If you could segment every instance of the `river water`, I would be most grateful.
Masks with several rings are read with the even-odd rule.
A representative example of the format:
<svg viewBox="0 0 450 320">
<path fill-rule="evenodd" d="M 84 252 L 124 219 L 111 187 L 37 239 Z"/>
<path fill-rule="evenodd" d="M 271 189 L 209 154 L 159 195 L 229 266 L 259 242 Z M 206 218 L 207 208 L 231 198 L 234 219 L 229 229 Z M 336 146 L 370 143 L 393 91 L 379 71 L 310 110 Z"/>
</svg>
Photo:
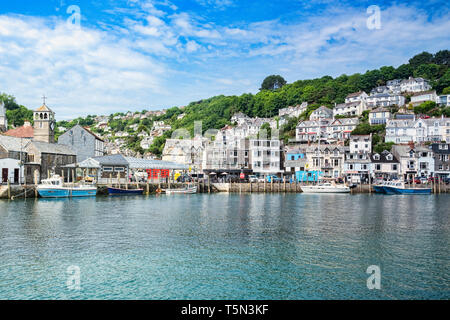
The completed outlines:
<svg viewBox="0 0 450 320">
<path fill-rule="evenodd" d="M 450 299 L 450 195 L 389 196 L 379 195 L 245 194 L 198 194 L 188 195 L 133 197 L 101 197 L 86 199 L 0 201 L 0 299 Z M 374 265 L 380 268 L 380 290 L 367 288 L 367 268 Z"/>
</svg>

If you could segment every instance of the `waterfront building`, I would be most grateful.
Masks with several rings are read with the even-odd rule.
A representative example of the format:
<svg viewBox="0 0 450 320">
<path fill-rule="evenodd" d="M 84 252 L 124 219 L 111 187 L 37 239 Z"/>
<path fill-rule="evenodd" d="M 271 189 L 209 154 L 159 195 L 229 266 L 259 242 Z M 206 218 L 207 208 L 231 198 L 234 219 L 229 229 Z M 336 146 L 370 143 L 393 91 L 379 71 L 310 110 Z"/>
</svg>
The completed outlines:
<svg viewBox="0 0 450 320">
<path fill-rule="evenodd" d="M 8 181 L 12 184 L 24 184 L 24 167 L 20 160 L 8 158 L 0 159 L 0 184 L 4 184 L 8 183 Z"/>
<path fill-rule="evenodd" d="M 397 158 L 389 151 L 386 150 L 380 153 L 374 153 L 370 154 L 371 165 L 371 169 L 370 169 L 373 179 L 388 180 L 394 180 L 398 178 L 400 171 L 400 164 Z"/>
<path fill-rule="evenodd" d="M 27 158 L 27 154 L 25 151 L 25 147 L 29 142 L 29 140 L 13 137 L 8 136 L 0 135 L 0 183 L 7 183 L 8 179 L 12 183 L 24 183 L 24 164 Z"/>
<path fill-rule="evenodd" d="M 367 183 L 369 178 L 371 166 L 370 153 L 347 153 L 345 157 L 344 168 L 344 174 L 348 181 L 350 181 L 353 183 L 360 183 L 362 182 Z"/>
<path fill-rule="evenodd" d="M 399 160 L 400 164 L 400 174 L 403 178 L 410 179 L 416 176 L 427 177 L 432 176 L 434 172 L 434 160 L 433 151 L 427 147 L 417 146 L 417 147 L 412 143 L 406 145 L 394 145 L 392 148 L 392 152 L 395 157 Z"/>
<path fill-rule="evenodd" d="M 343 176 L 345 158 L 345 154 L 349 152 L 349 147 L 342 146 L 337 144 L 331 145 L 322 145 L 314 144 L 306 147 L 306 153 L 307 164 L 305 165 L 306 175 L 313 173 L 320 173 L 313 178 L 317 180 L 318 175 L 322 178 L 337 178 Z"/>
<path fill-rule="evenodd" d="M 383 107 L 379 107 L 369 112 L 369 123 L 372 125 L 379 125 L 386 124 L 388 120 L 392 119 L 392 114 L 389 109 Z"/>
<path fill-rule="evenodd" d="M 399 85 L 400 87 L 400 91 L 403 92 L 419 92 L 426 91 L 431 89 L 431 85 L 430 85 L 428 80 L 419 77 L 417 78 L 410 77 L 409 79 L 405 79 L 401 81 Z"/>
<path fill-rule="evenodd" d="M 285 149 L 284 165 L 285 169 L 285 175 L 290 175 L 299 181 L 302 181 L 302 178 L 307 180 L 308 176 L 305 174 L 306 172 L 307 159 L 306 158 L 305 150 L 297 147 L 292 147 L 290 146 Z M 310 175 L 309 178 L 312 180 L 313 175 Z"/>
<path fill-rule="evenodd" d="M 75 126 L 60 136 L 58 140 L 58 144 L 69 146 L 73 150 L 76 152 L 77 158 L 76 162 L 80 162 L 88 158 L 93 157 L 97 157 L 105 155 L 104 144 L 104 140 L 96 135 L 87 128 L 85 128 L 79 125 L 75 125 Z"/>
<path fill-rule="evenodd" d="M 420 92 L 415 94 L 411 96 L 411 103 L 413 107 L 419 106 L 421 104 L 425 102 L 431 101 L 432 102 L 437 102 L 438 100 L 438 98 L 436 94 L 436 91 L 432 91 Z"/>
<path fill-rule="evenodd" d="M 450 143 L 435 143 L 431 145 L 431 147 L 434 154 L 434 168 L 435 176 L 444 177 L 450 177 Z"/>
<path fill-rule="evenodd" d="M 323 106 L 320 107 L 312 112 L 309 119 L 311 121 L 325 119 L 332 119 L 333 117 L 333 110 L 327 107 Z"/>
<path fill-rule="evenodd" d="M 238 175 L 242 172 L 247 173 L 251 173 L 251 160 L 250 143 L 249 139 L 243 138 L 233 138 L 229 139 L 226 135 L 220 138 L 216 135 L 216 140 L 207 142 L 203 155 L 203 172 L 207 174 L 214 173 L 219 175 L 221 174 Z"/>
<path fill-rule="evenodd" d="M 6 114 L 6 109 L 4 105 L 3 101 L 0 101 L 0 133 L 7 131 L 8 125 Z"/>
<path fill-rule="evenodd" d="M 27 164 L 33 164 L 39 171 L 38 181 L 49 178 L 49 174 L 62 174 L 62 169 L 65 165 L 76 163 L 76 152 L 69 147 L 64 145 L 56 144 L 33 140 L 28 143 L 24 149 L 27 153 Z M 27 179 L 31 179 L 31 182 L 34 182 L 34 178 L 33 173 L 26 171 Z"/>
<path fill-rule="evenodd" d="M 162 155 L 162 160 L 176 163 L 189 166 L 194 170 L 198 172 L 202 171 L 203 154 L 205 146 L 207 139 L 200 137 L 196 137 L 192 139 L 167 139 L 165 145 Z"/>
<path fill-rule="evenodd" d="M 281 165 L 281 140 L 252 139 L 251 139 L 249 148 L 250 154 L 251 167 L 254 173 L 260 175 L 264 176 L 274 174 L 278 174 L 282 172 Z"/>
</svg>

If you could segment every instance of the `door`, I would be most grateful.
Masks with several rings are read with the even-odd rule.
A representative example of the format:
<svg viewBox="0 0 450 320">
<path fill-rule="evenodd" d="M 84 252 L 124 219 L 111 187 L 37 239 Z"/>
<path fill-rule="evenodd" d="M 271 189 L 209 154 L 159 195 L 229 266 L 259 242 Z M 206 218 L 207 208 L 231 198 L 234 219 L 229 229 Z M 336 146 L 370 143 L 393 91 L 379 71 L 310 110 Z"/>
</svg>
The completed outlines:
<svg viewBox="0 0 450 320">
<path fill-rule="evenodd" d="M 14 182 L 15 184 L 19 184 L 19 169 L 14 169 Z"/>
<path fill-rule="evenodd" d="M 7 183 L 8 179 L 8 168 L 3 168 L 2 171 L 2 183 Z"/>
</svg>

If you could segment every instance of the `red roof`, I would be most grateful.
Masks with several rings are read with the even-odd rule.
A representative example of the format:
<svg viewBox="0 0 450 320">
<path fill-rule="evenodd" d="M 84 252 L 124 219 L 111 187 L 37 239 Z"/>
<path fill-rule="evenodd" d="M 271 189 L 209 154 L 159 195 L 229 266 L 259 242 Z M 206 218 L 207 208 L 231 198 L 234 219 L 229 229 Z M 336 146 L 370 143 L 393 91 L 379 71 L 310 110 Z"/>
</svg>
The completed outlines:
<svg viewBox="0 0 450 320">
<path fill-rule="evenodd" d="M 4 135 L 21 138 L 33 138 L 34 136 L 34 129 L 33 127 L 29 125 L 26 125 L 21 127 L 9 130 L 8 131 L 4 133 Z"/>
</svg>

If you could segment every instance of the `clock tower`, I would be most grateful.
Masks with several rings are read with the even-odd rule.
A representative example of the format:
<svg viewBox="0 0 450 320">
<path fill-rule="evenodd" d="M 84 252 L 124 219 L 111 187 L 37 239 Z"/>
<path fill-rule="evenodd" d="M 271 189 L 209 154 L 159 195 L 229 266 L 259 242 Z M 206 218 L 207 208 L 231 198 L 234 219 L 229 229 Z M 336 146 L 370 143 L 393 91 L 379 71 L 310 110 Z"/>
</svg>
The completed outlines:
<svg viewBox="0 0 450 320">
<path fill-rule="evenodd" d="M 34 140 L 44 142 L 50 143 L 54 143 L 55 120 L 54 113 L 45 103 L 45 96 L 44 98 L 44 102 L 41 107 L 34 111 L 33 115 L 34 123 Z"/>
</svg>

